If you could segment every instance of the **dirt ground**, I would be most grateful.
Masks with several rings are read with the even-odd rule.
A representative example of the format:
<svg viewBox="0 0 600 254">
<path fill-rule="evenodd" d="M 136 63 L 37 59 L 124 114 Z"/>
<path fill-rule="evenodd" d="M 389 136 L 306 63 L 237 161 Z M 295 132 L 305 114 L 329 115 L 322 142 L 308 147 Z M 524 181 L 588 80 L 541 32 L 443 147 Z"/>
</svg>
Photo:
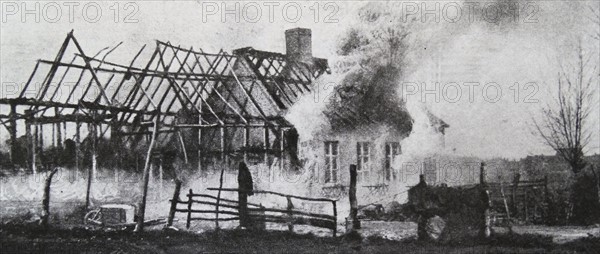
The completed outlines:
<svg viewBox="0 0 600 254">
<path fill-rule="evenodd" d="M 92 231 L 81 228 L 60 229 L 54 228 L 43 230 L 36 226 L 12 225 L 5 225 L 0 228 L 0 248 L 3 253 L 194 253 L 542 253 L 595 253 L 600 247 L 600 238 L 588 237 L 564 244 L 556 244 L 551 237 L 543 236 L 507 234 L 496 236 L 489 240 L 439 244 L 420 242 L 411 237 L 401 241 L 390 240 L 379 236 L 372 236 L 360 239 L 354 236 L 322 237 L 311 234 L 294 234 L 283 231 L 273 231 L 255 232 L 236 230 L 222 230 L 218 234 L 213 231 L 207 231 L 201 234 L 181 231 L 167 231 L 156 228 L 145 233 Z"/>
<path fill-rule="evenodd" d="M 513 227 L 513 231 L 517 234 L 533 234 L 552 237 L 553 241 L 556 243 L 566 243 L 572 241 L 590 236 L 600 238 L 600 226 L 581 227 L 577 226 L 560 226 L 556 227 L 554 226 L 532 225 L 526 226 L 517 226 Z"/>
</svg>

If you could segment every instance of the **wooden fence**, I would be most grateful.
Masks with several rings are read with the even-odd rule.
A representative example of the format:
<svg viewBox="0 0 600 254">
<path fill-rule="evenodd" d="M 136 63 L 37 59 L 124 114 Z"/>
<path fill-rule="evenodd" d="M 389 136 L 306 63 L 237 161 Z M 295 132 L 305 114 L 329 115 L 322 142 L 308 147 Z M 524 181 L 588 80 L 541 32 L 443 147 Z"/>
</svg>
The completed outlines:
<svg viewBox="0 0 600 254">
<path fill-rule="evenodd" d="M 526 222 L 541 222 L 545 214 L 548 194 L 547 178 L 528 180 L 524 181 L 519 179 L 519 175 L 516 175 L 512 183 L 489 183 L 489 186 L 493 208 L 497 212 L 496 216 L 498 220 L 508 220 L 515 219 Z"/>
<path fill-rule="evenodd" d="M 282 223 L 288 225 L 288 230 L 293 231 L 295 225 L 309 225 L 323 228 L 332 229 L 334 238 L 337 234 L 337 201 L 332 199 L 324 198 L 315 198 L 298 196 L 263 190 L 257 190 L 252 193 L 281 196 L 287 199 L 287 209 L 273 208 L 268 208 L 258 204 L 248 202 L 247 205 L 248 217 L 254 222 L 261 222 Z M 171 200 L 174 212 L 187 213 L 186 228 L 189 229 L 192 221 L 214 221 L 217 228 L 220 221 L 231 221 L 240 220 L 240 203 L 236 200 L 226 199 L 220 197 L 220 192 L 247 192 L 243 190 L 232 188 L 208 188 L 209 191 L 219 191 L 218 196 L 194 193 L 191 188 L 187 196 L 187 201 L 177 200 Z M 316 202 L 324 202 L 332 204 L 332 211 L 333 215 L 315 213 L 299 210 L 294 208 L 293 199 Z M 209 209 L 194 209 L 194 204 L 199 204 L 209 206 Z M 193 216 L 197 214 L 213 214 L 215 217 L 197 216 Z M 178 207 L 178 205 L 185 205 L 185 208 Z M 223 215 L 227 217 L 219 216 Z"/>
</svg>

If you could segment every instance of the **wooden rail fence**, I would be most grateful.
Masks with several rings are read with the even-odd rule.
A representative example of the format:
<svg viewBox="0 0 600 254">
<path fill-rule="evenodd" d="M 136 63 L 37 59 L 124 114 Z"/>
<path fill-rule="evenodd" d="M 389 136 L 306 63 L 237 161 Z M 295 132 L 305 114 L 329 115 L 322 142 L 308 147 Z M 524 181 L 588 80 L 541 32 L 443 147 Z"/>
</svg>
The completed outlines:
<svg viewBox="0 0 600 254">
<path fill-rule="evenodd" d="M 287 201 L 287 208 L 283 209 L 279 208 L 268 208 L 256 203 L 247 203 L 248 208 L 243 210 L 248 211 L 248 217 L 254 222 L 261 222 L 282 223 L 288 225 L 288 230 L 293 231 L 295 225 L 307 225 L 324 228 L 331 229 L 334 237 L 337 236 L 337 200 L 325 198 L 317 198 L 305 197 L 263 190 L 256 190 L 252 193 L 259 194 L 265 194 L 285 197 Z M 220 195 L 215 196 L 211 195 L 194 193 L 190 188 L 186 201 L 180 200 L 170 200 L 172 203 L 173 217 L 176 212 L 185 213 L 187 214 L 186 226 L 189 230 L 192 221 L 213 221 L 218 225 L 218 221 L 231 221 L 240 220 L 240 203 L 236 200 L 221 198 Z M 332 204 L 332 211 L 333 215 L 316 213 L 294 209 L 293 199 L 316 202 L 326 202 Z M 241 189 L 229 188 L 206 188 L 210 191 L 241 192 L 249 192 Z M 194 209 L 194 204 L 209 206 L 209 209 Z M 215 217 L 206 217 L 204 216 L 194 217 L 195 214 L 213 214 Z M 184 209 L 177 205 L 185 205 Z M 224 215 L 228 217 L 219 216 Z"/>
<path fill-rule="evenodd" d="M 542 221 L 548 196 L 548 181 L 547 177 L 539 179 L 520 181 L 520 177 L 517 173 L 512 183 L 488 183 L 492 201 L 496 211 L 502 211 L 495 216 L 501 221 L 506 219 L 510 220 L 511 218 L 526 222 L 531 222 Z"/>
</svg>

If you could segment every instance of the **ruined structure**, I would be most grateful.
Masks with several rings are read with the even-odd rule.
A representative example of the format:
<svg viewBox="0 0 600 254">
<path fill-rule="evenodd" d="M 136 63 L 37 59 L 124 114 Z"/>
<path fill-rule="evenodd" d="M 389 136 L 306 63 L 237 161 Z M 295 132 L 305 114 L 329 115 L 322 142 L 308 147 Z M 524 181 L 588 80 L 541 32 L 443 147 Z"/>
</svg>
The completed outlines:
<svg viewBox="0 0 600 254">
<path fill-rule="evenodd" d="M 54 60 L 38 60 L 34 71 L 16 98 L 0 98 L 0 104 L 10 107 L 10 114 L 1 116 L 2 123 L 9 131 L 13 164 L 20 164 L 19 157 L 34 172 L 46 160 L 55 160 L 43 151 L 50 148 L 73 152 L 77 169 L 83 159 L 95 168 L 100 164 L 131 159 L 122 157 L 132 151 L 137 159 L 141 147 L 148 146 L 154 121 L 158 129 L 157 150 L 176 150 L 181 157 L 200 169 L 216 161 L 227 161 L 233 155 L 243 155 L 245 159 L 269 164 L 276 158 L 296 158 L 294 127 L 283 118 L 283 112 L 301 96 L 311 91 L 314 80 L 329 71 L 327 59 L 313 58 L 310 45 L 311 33 L 309 29 L 296 28 L 286 31 L 287 54 L 262 51 L 251 48 L 241 48 L 229 53 L 222 50 L 217 53 L 208 53 L 194 47 L 186 48 L 159 41 L 146 62 L 139 65 L 147 55 L 143 46 L 128 65 L 109 62 L 107 58 L 120 44 L 110 49 L 106 48 L 94 55 L 84 51 L 72 31 L 68 34 Z M 102 145 L 111 152 L 104 158 L 98 158 L 98 151 Z M 18 139 L 25 139 L 26 156 L 18 157 L 23 148 Z M 83 150 L 91 151 L 91 156 L 82 156 Z M 64 149 L 67 144 L 75 145 L 76 149 Z M 44 140 L 51 140 L 51 144 L 44 144 Z M 85 139 L 89 141 L 84 150 Z M 127 167 L 121 163 L 117 168 Z M 82 130 L 85 123 L 88 131 Z M 286 151 L 293 151 L 289 157 Z M 284 160 L 279 160 L 281 167 Z"/>
<path fill-rule="evenodd" d="M 392 164 L 402 155 L 402 141 L 412 132 L 414 120 L 395 93 L 399 72 L 385 68 L 369 72 L 343 72 L 344 80 L 324 113 L 330 126 L 309 139 L 299 140 L 298 132 L 285 116 L 292 105 L 315 89 L 315 80 L 330 71 L 327 59 L 313 57 L 311 31 L 302 27 L 285 31 L 286 54 L 258 50 L 248 47 L 226 52 L 208 53 L 194 47 L 186 48 L 158 40 L 153 51 L 147 53 L 143 46 L 128 65 L 109 62 L 109 57 L 119 46 L 103 50 L 92 56 L 84 51 L 72 32 L 68 34 L 54 61 L 39 60 L 30 78 L 16 98 L 0 98 L 0 104 L 11 107 L 11 113 L 0 117 L 10 133 L 13 163 L 23 160 L 33 172 L 44 163 L 56 160 L 46 150 L 57 150 L 73 160 L 76 169 L 105 167 L 128 170 L 132 168 L 140 170 L 156 123 L 157 134 L 154 164 L 170 163 L 163 154 L 173 154 L 190 163 L 190 169 L 204 170 L 218 164 L 236 168 L 232 163 L 242 159 L 250 165 L 262 163 L 270 167 L 276 165 L 281 169 L 310 168 L 314 170 L 311 181 L 327 194 L 344 194 L 348 181 L 348 169 L 351 164 L 357 164 L 359 191 L 385 190 L 392 185 L 409 186 L 416 183 L 419 174 L 424 173 L 430 183 L 436 182 L 437 172 L 435 163 L 424 163 L 422 172 L 414 172 L 410 177 Z M 430 128 L 443 135 L 448 124 L 427 111 Z M 368 89 L 357 91 L 345 85 L 358 82 Z M 72 56 L 70 63 L 64 59 Z"/>
</svg>

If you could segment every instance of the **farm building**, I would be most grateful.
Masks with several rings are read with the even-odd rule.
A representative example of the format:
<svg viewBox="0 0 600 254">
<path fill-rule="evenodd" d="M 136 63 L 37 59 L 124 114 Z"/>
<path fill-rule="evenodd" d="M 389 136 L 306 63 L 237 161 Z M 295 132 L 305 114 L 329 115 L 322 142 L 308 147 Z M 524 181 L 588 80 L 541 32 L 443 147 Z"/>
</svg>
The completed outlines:
<svg viewBox="0 0 600 254">
<path fill-rule="evenodd" d="M 265 162 L 270 165 L 275 158 L 296 159 L 296 136 L 292 126 L 282 115 L 302 95 L 311 92 L 313 81 L 329 71 L 327 59 L 312 58 L 310 29 L 297 28 L 286 31 L 286 54 L 243 48 L 235 50 L 231 54 L 222 50 L 217 53 L 205 53 L 200 49 L 176 47 L 169 42 L 156 41 L 156 48 L 149 54 L 141 48 L 128 66 L 111 62 L 109 55 L 121 45 L 102 50 L 93 56 L 86 54 L 72 32 L 68 34 L 54 60 L 39 60 L 31 76 L 15 98 L 1 98 L 0 103 L 11 112 L 1 117 L 9 133 L 10 155 L 13 165 L 25 166 L 35 173 L 38 168 L 48 164 L 62 164 L 54 160 L 63 156 L 50 156 L 48 151 L 75 152 L 65 157 L 75 158 L 75 166 L 128 168 L 127 161 L 135 160 L 139 167 L 138 158 L 145 156 L 145 147 L 149 146 L 152 135 L 156 132 L 155 153 L 174 151 L 197 169 L 221 161 L 228 162 L 232 157 L 242 155 L 252 163 Z M 75 143 L 76 149 L 64 149 L 66 145 Z M 64 59 L 72 56 L 70 63 Z M 24 149 L 26 156 L 19 156 Z M 65 88 L 69 96 L 64 96 Z"/>
<path fill-rule="evenodd" d="M 331 121 L 351 121 L 353 125 L 345 125 L 343 130 L 329 130 L 314 136 L 311 140 L 301 142 L 302 157 L 307 160 L 315 160 L 319 168 L 320 180 L 325 186 L 333 188 L 346 186 L 349 178 L 348 169 L 351 164 L 357 164 L 358 182 L 365 188 L 384 188 L 392 182 L 406 181 L 405 176 L 396 163 L 402 155 L 402 140 L 408 137 L 411 131 L 379 123 L 365 122 L 367 117 L 341 119 L 333 115 Z M 419 171 L 412 177 L 417 178 L 420 173 L 425 173 L 428 183 L 436 183 L 438 178 L 437 165 L 433 160 L 425 160 L 419 166 Z M 449 126 L 441 121 L 435 126 L 440 132 Z M 443 136 L 441 136 L 440 144 L 443 144 Z M 438 119 L 432 115 L 433 121 Z"/>
<path fill-rule="evenodd" d="M 439 173 L 435 161 L 424 161 L 417 172 L 412 172 L 410 176 L 394 165 L 403 154 L 402 142 L 413 130 L 414 121 L 405 104 L 394 91 L 401 72 L 393 66 L 370 70 L 346 70 L 336 74 L 342 79 L 324 114 L 329 126 L 310 136 L 301 137 L 293 124 L 285 118 L 296 101 L 317 89 L 315 81 L 331 72 L 327 59 L 313 57 L 311 29 L 297 28 L 285 31 L 286 54 L 258 50 L 247 47 L 228 52 L 208 53 L 192 47 L 188 49 L 158 40 L 150 55 L 142 48 L 128 66 L 107 61 L 118 45 L 104 53 L 104 57 L 86 55 L 73 33 L 69 33 L 55 60 L 41 60 L 17 98 L 0 98 L 0 103 L 9 106 L 11 111 L 2 118 L 10 133 L 11 157 L 15 165 L 25 165 L 34 172 L 43 165 L 66 163 L 53 160 L 64 157 L 73 159 L 71 166 L 80 169 L 112 168 L 139 171 L 143 164 L 146 151 L 154 134 L 156 138 L 154 153 L 155 163 L 170 164 L 163 157 L 167 154 L 175 154 L 182 160 L 188 161 L 190 169 L 206 170 L 223 164 L 232 170 L 241 157 L 250 165 L 264 164 L 270 168 L 289 169 L 310 168 L 313 172 L 311 182 L 327 195 L 343 195 L 348 182 L 348 166 L 357 164 L 360 186 L 366 190 L 386 190 L 391 185 L 407 186 L 416 183 L 419 174 L 425 174 L 428 183 L 438 182 Z M 444 146 L 443 134 L 449 125 L 425 109 L 428 125 L 439 137 L 438 146 Z M 75 84 L 66 96 L 56 96 L 62 83 Z M 70 153 L 66 156 L 51 156 L 51 152 Z M 64 60 L 71 52 L 73 57 L 70 63 Z"/>
<path fill-rule="evenodd" d="M 417 160 L 413 157 L 403 156 L 403 141 L 412 133 L 414 128 L 430 131 L 432 142 L 440 151 L 445 145 L 444 134 L 449 125 L 432 113 L 424 106 L 418 109 L 424 119 L 417 123 L 413 114 L 408 109 L 406 103 L 397 92 L 402 73 L 400 69 L 391 65 L 375 66 L 359 66 L 356 59 L 349 58 L 333 64 L 332 74 L 335 85 L 334 90 L 329 96 L 323 111 L 324 122 L 311 133 L 300 137 L 300 159 L 311 172 L 314 183 L 314 190 L 321 195 L 335 196 L 339 197 L 346 194 L 349 181 L 349 167 L 353 164 L 357 165 L 358 181 L 358 192 L 367 195 L 375 193 L 392 196 L 417 183 L 420 174 L 424 174 L 429 183 L 439 183 L 438 163 L 427 153 Z M 411 165 L 407 168 L 402 168 L 402 159 L 411 159 Z M 327 83 L 331 80 L 325 80 L 320 83 Z"/>
</svg>

